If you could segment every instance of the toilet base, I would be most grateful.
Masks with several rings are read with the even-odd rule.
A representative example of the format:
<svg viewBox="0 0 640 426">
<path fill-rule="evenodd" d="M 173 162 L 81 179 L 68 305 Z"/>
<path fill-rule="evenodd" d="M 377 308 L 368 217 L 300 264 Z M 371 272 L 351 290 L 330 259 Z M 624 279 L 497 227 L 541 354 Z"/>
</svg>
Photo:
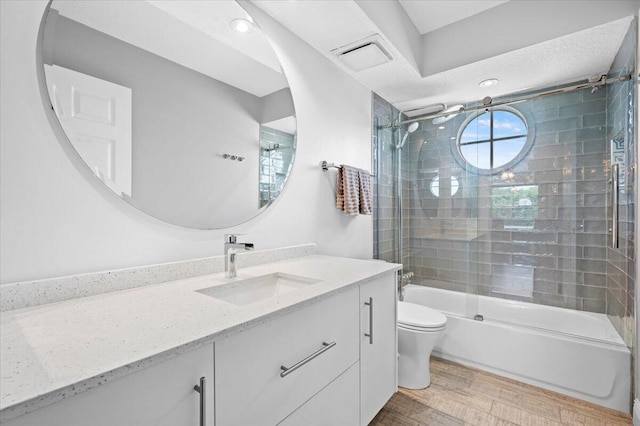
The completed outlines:
<svg viewBox="0 0 640 426">
<path fill-rule="evenodd" d="M 412 389 L 423 389 L 429 387 L 431 382 L 430 377 L 429 358 L 419 357 L 418 359 L 400 354 L 398 362 L 398 386 L 403 388 Z"/>
</svg>

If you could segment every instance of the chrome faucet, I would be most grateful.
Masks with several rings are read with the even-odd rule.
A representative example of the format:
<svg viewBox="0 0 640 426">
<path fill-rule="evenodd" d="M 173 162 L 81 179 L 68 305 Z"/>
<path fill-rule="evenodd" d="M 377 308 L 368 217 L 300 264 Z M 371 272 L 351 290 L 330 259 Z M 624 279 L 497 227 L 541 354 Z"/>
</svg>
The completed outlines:
<svg viewBox="0 0 640 426">
<path fill-rule="evenodd" d="M 233 234 L 225 234 L 224 250 L 225 260 L 225 278 L 237 278 L 237 270 L 236 257 L 238 249 L 247 250 L 254 250 L 254 243 L 237 243 L 237 235 Z"/>
</svg>

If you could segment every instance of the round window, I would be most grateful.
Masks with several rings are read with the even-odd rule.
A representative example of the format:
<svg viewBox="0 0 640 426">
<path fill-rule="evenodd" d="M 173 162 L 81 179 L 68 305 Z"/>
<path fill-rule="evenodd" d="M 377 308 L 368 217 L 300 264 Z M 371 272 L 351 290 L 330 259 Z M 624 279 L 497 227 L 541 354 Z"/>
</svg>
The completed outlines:
<svg viewBox="0 0 640 426">
<path fill-rule="evenodd" d="M 524 117 L 517 109 L 506 107 L 490 109 L 467 119 L 463 124 L 457 138 L 457 152 L 467 164 L 479 172 L 494 173 L 504 170 L 521 160 L 528 151 L 533 140 Z"/>
</svg>

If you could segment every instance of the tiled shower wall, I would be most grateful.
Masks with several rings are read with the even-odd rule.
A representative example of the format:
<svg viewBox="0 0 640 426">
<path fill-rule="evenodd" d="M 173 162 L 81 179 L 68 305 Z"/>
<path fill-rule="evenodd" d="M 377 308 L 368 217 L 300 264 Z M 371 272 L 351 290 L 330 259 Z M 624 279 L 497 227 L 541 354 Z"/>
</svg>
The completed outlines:
<svg viewBox="0 0 640 426">
<path fill-rule="evenodd" d="M 374 181 L 373 193 L 374 203 L 373 221 L 374 229 L 374 258 L 396 263 L 397 251 L 397 217 L 395 197 L 394 163 L 393 143 L 395 134 L 391 128 L 380 128 L 393 122 L 398 116 L 398 111 L 382 98 L 374 94 L 372 105 L 373 110 L 372 147 L 374 165 L 372 168 L 377 177 Z"/>
<path fill-rule="evenodd" d="M 427 120 L 410 139 L 410 150 L 405 167 L 411 180 L 410 204 L 407 209 L 411 230 L 409 269 L 415 273 L 415 283 L 490 296 L 597 312 L 605 312 L 607 223 L 606 218 L 606 188 L 608 178 L 606 132 L 606 88 L 593 92 L 586 90 L 542 98 L 513 105 L 527 120 L 530 132 L 535 132 L 533 146 L 524 159 L 510 168 L 495 175 L 480 174 L 470 171 L 454 153 L 457 134 L 466 117 L 462 114 L 438 127 Z M 531 200 L 534 217 L 528 225 L 515 226 L 496 215 L 496 190 L 516 190 L 533 187 L 538 195 Z M 434 177 L 439 177 L 440 193 L 437 197 L 430 190 Z M 457 192 L 451 196 L 451 176 L 460 184 Z"/>
<path fill-rule="evenodd" d="M 633 347 L 635 263 L 634 236 L 634 210 L 635 206 L 633 166 L 635 162 L 634 122 L 635 112 L 635 85 L 631 81 L 610 85 L 607 99 L 607 140 L 612 150 L 612 161 L 620 162 L 619 217 L 619 229 L 618 248 L 607 248 L 606 312 L 612 323 L 622 337 L 628 347 Z M 608 74 L 610 78 L 631 74 L 634 74 L 636 45 L 635 21 L 626 36 Z"/>
<path fill-rule="evenodd" d="M 629 346 L 633 325 L 633 200 L 629 198 L 633 188 L 626 186 L 626 194 L 622 196 L 620 249 L 610 250 L 610 183 L 611 139 L 623 126 L 627 134 L 627 167 L 633 163 L 633 130 L 628 120 L 633 117 L 632 83 L 617 83 L 594 91 L 586 90 L 551 96 L 511 105 L 524 115 L 534 136 L 533 146 L 521 162 L 495 175 L 480 174 L 470 171 L 456 153 L 455 141 L 461 127 L 470 114 L 462 114 L 440 125 L 434 125 L 432 121 L 423 121 L 417 131 L 410 135 L 403 153 L 404 218 L 404 270 L 414 272 L 413 283 L 459 291 L 607 314 Z M 374 245 L 378 258 L 395 261 L 394 225 L 397 217 L 393 200 L 393 166 L 395 159 L 391 145 L 396 136 L 389 128 L 377 132 L 374 124 L 374 143 L 381 143 L 378 214 L 374 218 L 377 235 Z M 510 223 L 496 214 L 496 190 L 525 188 L 534 187 L 537 194 L 530 207 L 535 213 L 528 226 Z M 634 35 L 629 35 L 622 46 L 610 75 L 626 72 L 633 63 Z M 387 124 L 399 113 L 386 102 L 374 95 L 374 116 L 379 124 Z M 437 197 L 432 190 L 435 177 L 439 181 Z M 459 188 L 453 193 L 452 176 Z M 625 181 L 631 184 L 633 176 L 629 175 Z"/>
</svg>

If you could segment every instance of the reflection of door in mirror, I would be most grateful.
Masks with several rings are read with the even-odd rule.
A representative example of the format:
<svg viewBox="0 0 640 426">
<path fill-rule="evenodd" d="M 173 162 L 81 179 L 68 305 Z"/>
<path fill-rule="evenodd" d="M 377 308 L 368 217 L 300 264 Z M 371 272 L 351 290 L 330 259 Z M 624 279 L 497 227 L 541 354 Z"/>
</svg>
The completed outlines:
<svg viewBox="0 0 640 426">
<path fill-rule="evenodd" d="M 116 193 L 131 196 L 132 177 L 131 154 L 132 92 L 130 88 L 119 85 L 62 67 L 45 65 L 47 85 L 55 112 L 67 136 L 80 156 L 95 174 L 99 178 Z"/>
</svg>

